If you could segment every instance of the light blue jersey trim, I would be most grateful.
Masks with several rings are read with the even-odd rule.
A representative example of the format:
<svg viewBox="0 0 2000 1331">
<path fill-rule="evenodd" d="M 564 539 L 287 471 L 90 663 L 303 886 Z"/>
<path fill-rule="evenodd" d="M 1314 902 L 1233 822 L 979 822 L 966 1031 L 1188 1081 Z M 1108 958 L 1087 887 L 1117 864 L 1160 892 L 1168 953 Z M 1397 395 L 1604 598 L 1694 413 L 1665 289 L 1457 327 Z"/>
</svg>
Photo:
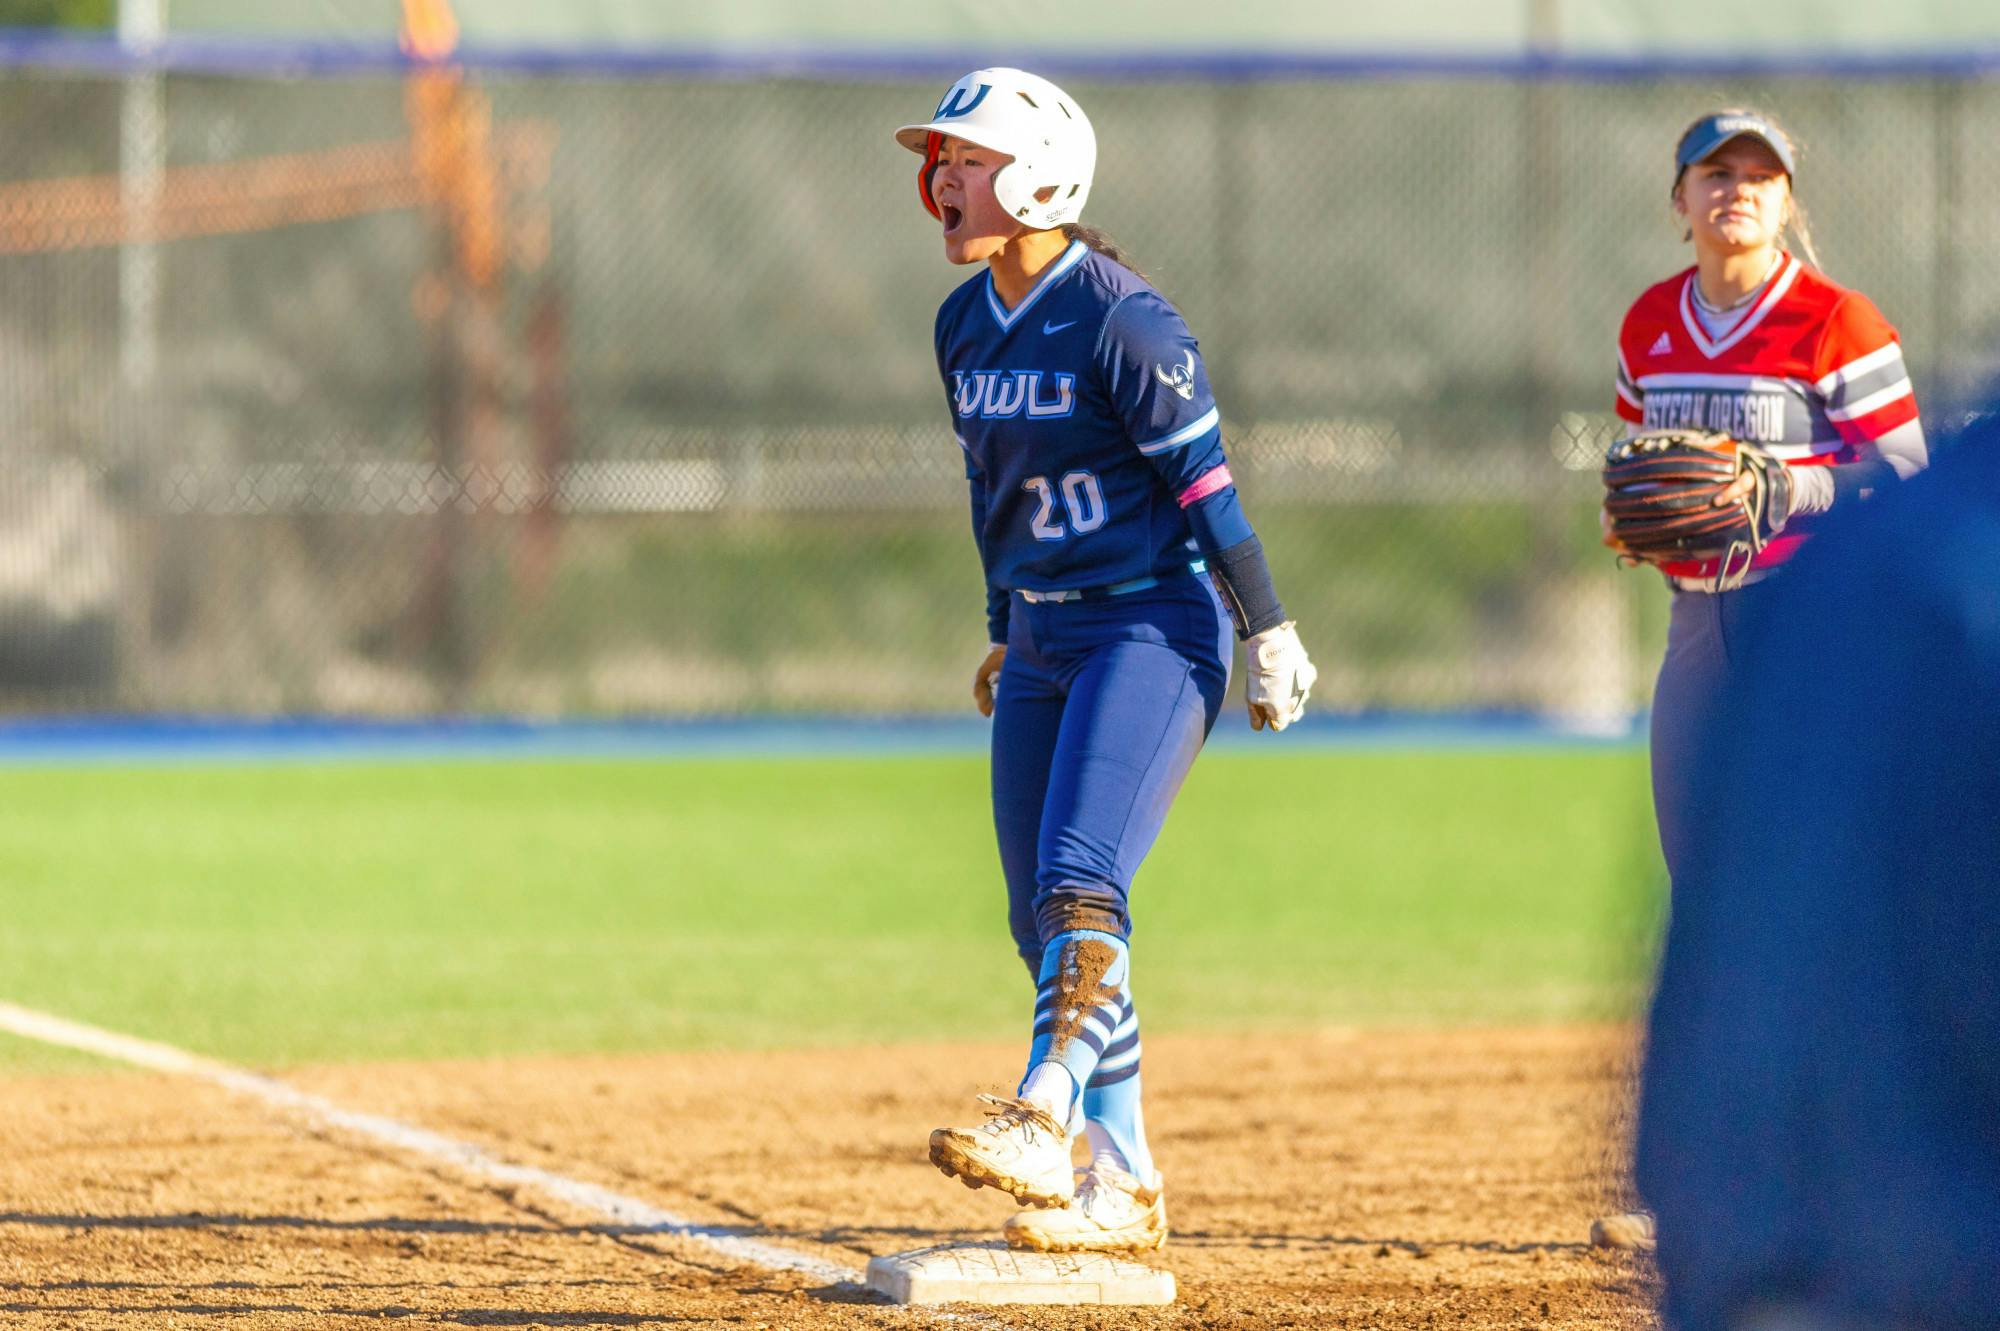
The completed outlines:
<svg viewBox="0 0 2000 1331">
<path fill-rule="evenodd" d="M 1219 423 L 1219 406 L 1212 408 L 1200 418 L 1163 438 L 1137 445 L 1140 454 L 1153 455 L 1183 445 L 1215 428 Z"/>
<path fill-rule="evenodd" d="M 1045 291 L 1084 258 L 1089 252 L 1089 247 L 1079 240 L 1073 242 L 1058 260 L 1053 263 L 1018 306 L 1011 312 L 1007 311 L 1000 301 L 995 290 L 990 269 L 987 274 L 985 292 L 989 308 L 996 322 L 1003 331 L 1009 330 L 1038 300 Z"/>
</svg>

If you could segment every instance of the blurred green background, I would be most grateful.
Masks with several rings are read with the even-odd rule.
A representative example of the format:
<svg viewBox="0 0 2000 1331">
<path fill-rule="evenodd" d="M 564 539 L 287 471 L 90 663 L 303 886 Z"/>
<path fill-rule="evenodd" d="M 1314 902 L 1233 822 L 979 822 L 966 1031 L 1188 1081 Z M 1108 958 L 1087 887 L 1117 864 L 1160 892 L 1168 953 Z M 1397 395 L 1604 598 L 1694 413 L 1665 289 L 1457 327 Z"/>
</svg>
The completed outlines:
<svg viewBox="0 0 2000 1331">
<path fill-rule="evenodd" d="M 1008 937 L 981 755 L 600 761 L 425 761 L 0 769 L 0 876 L 8 885 L 0 941 L 0 994 L 12 1001 L 258 1066 L 324 1060 L 1008 1038 L 1022 1031 L 1032 992 Z M 1202 757 L 1135 889 L 1135 985 L 1151 1031 L 1309 1028 L 1334 1023 L 1495 1024 L 1629 1018 L 1640 1001 L 1662 898 L 1641 754 L 1631 746 L 1377 750 L 1277 745 L 1268 753 L 1223 748 Z M 82 1061 L 0 1035 L 0 1066 L 19 1071 Z"/>
</svg>

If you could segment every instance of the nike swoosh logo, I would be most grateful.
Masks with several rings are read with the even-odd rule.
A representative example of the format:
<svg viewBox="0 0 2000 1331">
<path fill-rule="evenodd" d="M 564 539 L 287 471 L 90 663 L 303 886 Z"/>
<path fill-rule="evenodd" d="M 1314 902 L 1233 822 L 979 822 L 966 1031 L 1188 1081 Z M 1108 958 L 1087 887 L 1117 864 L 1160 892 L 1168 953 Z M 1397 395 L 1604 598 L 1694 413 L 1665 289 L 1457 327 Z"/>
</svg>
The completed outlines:
<svg viewBox="0 0 2000 1331">
<path fill-rule="evenodd" d="M 1043 329 L 1044 335 L 1053 334 L 1074 325 L 1077 321 L 1072 320 L 1060 324 L 1045 322 Z"/>
</svg>

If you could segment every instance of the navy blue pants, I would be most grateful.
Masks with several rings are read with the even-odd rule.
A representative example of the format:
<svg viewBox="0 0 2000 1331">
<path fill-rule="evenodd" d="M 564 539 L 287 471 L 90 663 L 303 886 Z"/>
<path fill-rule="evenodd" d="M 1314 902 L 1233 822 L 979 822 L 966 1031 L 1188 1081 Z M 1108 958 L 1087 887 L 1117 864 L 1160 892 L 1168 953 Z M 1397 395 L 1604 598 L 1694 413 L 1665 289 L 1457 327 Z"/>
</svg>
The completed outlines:
<svg viewBox="0 0 2000 1331">
<path fill-rule="evenodd" d="M 1675 591 L 1672 599 L 1666 652 L 1656 683 L 1650 718 L 1650 761 L 1657 825 L 1670 880 L 1678 880 L 1705 835 L 1712 835 L 1718 816 L 1717 801 L 1741 798 L 1744 792 L 1704 780 L 1695 769 L 1694 750 L 1729 676 L 1741 667 L 1751 624 L 1763 618 L 1772 580 L 1718 593 Z M 1775 694 L 1786 681 L 1771 681 Z"/>
<path fill-rule="evenodd" d="M 1168 577 L 1154 588 L 1104 600 L 1033 604 L 1014 596 L 992 730 L 992 786 L 995 823 L 1007 886 L 1011 933 L 1032 974 L 1040 965 L 1044 940 L 1068 929 L 1097 929 L 1123 937 L 1131 932 L 1127 898 L 1133 876 L 1163 827 L 1169 808 L 1217 716 L 1228 684 L 1234 630 L 1206 577 Z"/>
</svg>

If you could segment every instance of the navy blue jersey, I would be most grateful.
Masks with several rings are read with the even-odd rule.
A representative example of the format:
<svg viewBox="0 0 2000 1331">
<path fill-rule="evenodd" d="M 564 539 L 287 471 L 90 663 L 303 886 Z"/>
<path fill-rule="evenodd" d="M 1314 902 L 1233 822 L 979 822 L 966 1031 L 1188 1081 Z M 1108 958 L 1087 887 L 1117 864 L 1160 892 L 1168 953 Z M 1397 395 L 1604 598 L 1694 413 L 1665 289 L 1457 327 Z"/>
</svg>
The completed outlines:
<svg viewBox="0 0 2000 1331">
<path fill-rule="evenodd" d="M 999 641 L 1005 616 L 995 614 L 1009 590 L 1050 591 L 1100 587 L 1171 570 L 1252 534 L 1235 502 L 1221 444 L 1220 421 L 1198 345 L 1178 312 L 1138 274 L 1076 241 L 1045 271 L 1031 293 L 1011 312 L 1000 303 L 988 271 L 961 285 L 942 303 L 935 329 L 937 358 L 972 487 L 974 529 L 989 582 L 989 625 Z M 1204 512 L 1191 524 L 1189 508 L 1200 503 Z"/>
</svg>

